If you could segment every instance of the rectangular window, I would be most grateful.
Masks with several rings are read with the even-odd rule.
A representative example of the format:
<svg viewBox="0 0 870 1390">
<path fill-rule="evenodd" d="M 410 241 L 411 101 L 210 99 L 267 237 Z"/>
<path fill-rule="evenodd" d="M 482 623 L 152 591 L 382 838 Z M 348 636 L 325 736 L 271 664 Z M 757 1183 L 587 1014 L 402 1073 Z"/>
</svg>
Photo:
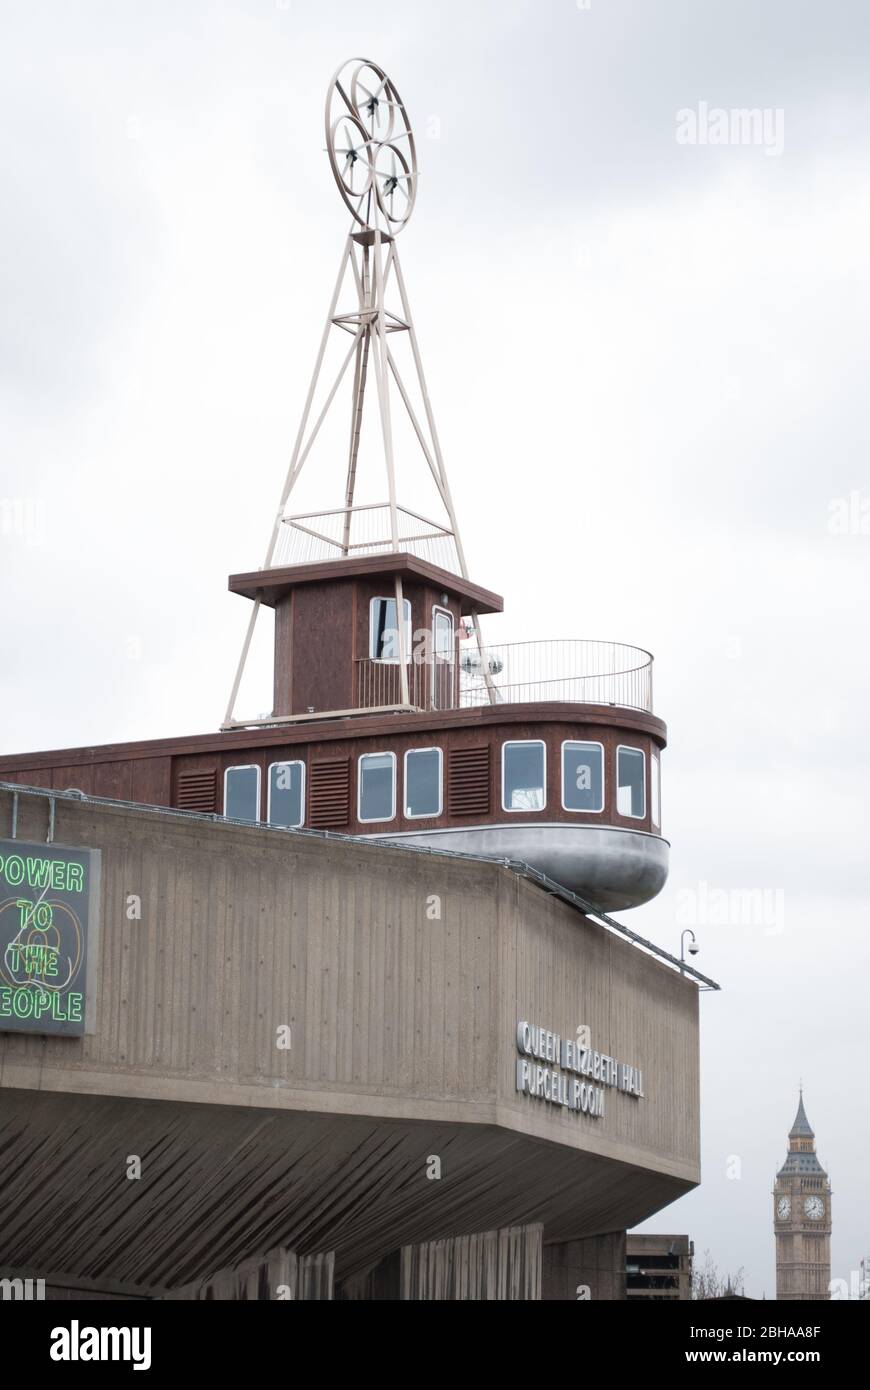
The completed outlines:
<svg viewBox="0 0 870 1390">
<path fill-rule="evenodd" d="M 661 825 L 660 798 L 660 760 L 656 754 L 651 754 L 651 814 L 652 824 L 658 829 Z"/>
<path fill-rule="evenodd" d="M 364 754 L 359 758 L 358 787 L 358 819 L 362 822 L 387 821 L 394 818 L 396 810 L 396 759 L 393 753 Z"/>
<path fill-rule="evenodd" d="M 436 709 L 445 709 L 452 708 L 454 703 L 454 670 L 455 652 L 454 621 L 452 613 L 447 610 L 436 607 L 433 611 L 433 704 Z"/>
<path fill-rule="evenodd" d="M 377 597 L 370 601 L 370 660 L 398 663 L 400 658 L 399 647 L 399 635 L 396 615 L 397 611 L 395 598 Z M 410 660 L 411 652 L 411 604 L 409 600 L 403 600 L 404 622 L 404 640 L 406 661 Z"/>
<path fill-rule="evenodd" d="M 562 745 L 562 796 L 563 808 L 570 811 L 581 811 L 599 814 L 604 809 L 604 751 L 602 743 L 594 742 L 565 741 Z"/>
<path fill-rule="evenodd" d="M 645 756 L 642 750 L 620 745 L 617 749 L 617 812 L 622 816 L 642 819 L 645 815 Z"/>
<path fill-rule="evenodd" d="M 229 818 L 246 821 L 257 822 L 260 818 L 260 768 L 253 764 L 228 768 L 225 773 L 224 786 L 224 815 Z"/>
<path fill-rule="evenodd" d="M 411 749 L 405 753 L 404 770 L 404 813 L 407 818 L 438 817 L 442 812 L 442 754 L 439 748 Z"/>
<path fill-rule="evenodd" d="M 289 828 L 302 826 L 304 818 L 304 786 L 305 770 L 304 763 L 300 761 L 289 761 L 271 764 L 269 770 L 267 819 L 269 824 Z"/>
<path fill-rule="evenodd" d="M 545 744 L 541 741 L 505 742 L 502 752 L 502 809 L 513 811 L 538 811 L 544 809 L 546 803 L 545 756 Z"/>
</svg>

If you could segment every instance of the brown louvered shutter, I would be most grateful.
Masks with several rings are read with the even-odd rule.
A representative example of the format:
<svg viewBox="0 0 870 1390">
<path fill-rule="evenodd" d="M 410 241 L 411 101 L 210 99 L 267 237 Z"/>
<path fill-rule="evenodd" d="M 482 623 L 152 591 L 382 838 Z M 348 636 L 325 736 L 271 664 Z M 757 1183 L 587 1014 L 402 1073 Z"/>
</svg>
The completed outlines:
<svg viewBox="0 0 870 1390">
<path fill-rule="evenodd" d="M 312 763 L 310 768 L 309 787 L 309 823 L 312 828 L 327 829 L 347 826 L 350 818 L 350 758 L 335 758 Z"/>
<path fill-rule="evenodd" d="M 177 782 L 176 803 L 177 808 L 203 813 L 217 813 L 217 779 L 218 775 L 216 769 L 206 771 L 188 771 L 179 773 Z"/>
<path fill-rule="evenodd" d="M 490 811 L 490 746 L 483 747 L 454 749 L 450 751 L 448 770 L 448 807 L 450 816 L 475 816 L 488 815 Z"/>
</svg>

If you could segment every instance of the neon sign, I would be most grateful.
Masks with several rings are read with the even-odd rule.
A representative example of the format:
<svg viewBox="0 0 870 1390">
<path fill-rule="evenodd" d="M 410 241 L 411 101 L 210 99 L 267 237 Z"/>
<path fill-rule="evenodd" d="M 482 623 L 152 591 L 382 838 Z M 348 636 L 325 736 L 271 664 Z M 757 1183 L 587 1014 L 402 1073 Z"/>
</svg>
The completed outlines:
<svg viewBox="0 0 870 1390">
<path fill-rule="evenodd" d="M 96 880 L 100 852 L 55 845 L 33 844 L 14 841 L 0 841 L 0 1031 L 79 1036 L 85 1032 L 88 985 L 88 951 L 90 930 L 96 918 Z"/>
</svg>

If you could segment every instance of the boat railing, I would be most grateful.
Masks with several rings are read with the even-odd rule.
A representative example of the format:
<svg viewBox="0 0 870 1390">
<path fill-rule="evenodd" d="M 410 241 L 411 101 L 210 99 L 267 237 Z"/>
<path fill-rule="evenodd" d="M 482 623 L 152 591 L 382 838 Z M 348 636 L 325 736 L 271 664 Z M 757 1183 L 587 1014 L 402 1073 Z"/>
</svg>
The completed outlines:
<svg viewBox="0 0 870 1390">
<path fill-rule="evenodd" d="M 270 568 L 355 558 L 402 551 L 455 574 L 459 568 L 456 542 L 453 532 L 445 526 L 403 506 L 390 507 L 389 503 L 373 503 L 333 510 L 294 515 L 283 518 Z"/>
<path fill-rule="evenodd" d="M 652 712 L 652 657 L 648 651 L 622 643 L 583 639 L 545 640 L 479 647 L 468 639 L 458 643 L 453 656 L 434 655 L 429 642 L 416 642 L 406 663 L 406 689 L 399 660 L 357 660 L 357 709 L 408 707 L 424 710 L 449 710 L 497 704 L 554 702 L 611 705 Z"/>
</svg>

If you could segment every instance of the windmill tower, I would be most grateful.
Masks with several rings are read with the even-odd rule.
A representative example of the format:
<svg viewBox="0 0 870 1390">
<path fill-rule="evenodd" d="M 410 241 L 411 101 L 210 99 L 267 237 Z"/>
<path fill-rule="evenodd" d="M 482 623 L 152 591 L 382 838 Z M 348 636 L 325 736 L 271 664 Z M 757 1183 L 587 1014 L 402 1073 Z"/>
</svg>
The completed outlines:
<svg viewBox="0 0 870 1390">
<path fill-rule="evenodd" d="M 410 219 L 416 199 L 418 175 L 415 141 L 407 112 L 394 83 L 377 63 L 353 58 L 339 68 L 328 89 L 325 119 L 326 143 L 332 171 L 351 221 L 285 481 L 261 570 L 230 586 L 254 601 L 225 717 L 224 730 L 268 721 L 235 720 L 235 706 L 262 603 L 276 608 L 275 699 L 271 720 L 277 722 L 299 713 L 287 691 L 287 669 L 294 656 L 287 636 L 292 578 L 284 585 L 280 578 L 291 566 L 325 564 L 335 582 L 363 557 L 413 555 L 459 578 L 456 597 L 470 614 L 482 663 L 483 657 L 475 586 L 471 586 L 396 241 Z M 289 502 L 327 416 L 342 398 L 348 411 L 349 426 L 343 494 L 330 510 L 292 514 Z M 395 408 L 405 411 L 420 453 L 432 479 L 441 514 L 433 519 L 404 504 L 399 494 L 394 433 Z M 384 611 L 385 629 L 395 647 L 395 709 L 419 709 L 421 692 L 411 689 L 409 624 L 397 617 L 409 611 L 404 590 L 406 566 L 395 562 L 389 575 L 394 607 Z M 362 422 L 372 393 L 379 426 L 383 500 L 359 505 L 357 500 Z M 340 366 L 317 411 L 327 346 L 337 333 L 351 337 Z M 391 344 L 397 335 L 405 335 L 410 345 L 413 386 L 408 385 Z M 431 681 L 424 692 L 430 704 L 435 704 Z M 373 701 L 383 708 L 382 689 L 372 694 Z M 452 594 L 445 584 L 445 611 Z M 391 566 L 381 566 L 382 580 Z"/>
</svg>

